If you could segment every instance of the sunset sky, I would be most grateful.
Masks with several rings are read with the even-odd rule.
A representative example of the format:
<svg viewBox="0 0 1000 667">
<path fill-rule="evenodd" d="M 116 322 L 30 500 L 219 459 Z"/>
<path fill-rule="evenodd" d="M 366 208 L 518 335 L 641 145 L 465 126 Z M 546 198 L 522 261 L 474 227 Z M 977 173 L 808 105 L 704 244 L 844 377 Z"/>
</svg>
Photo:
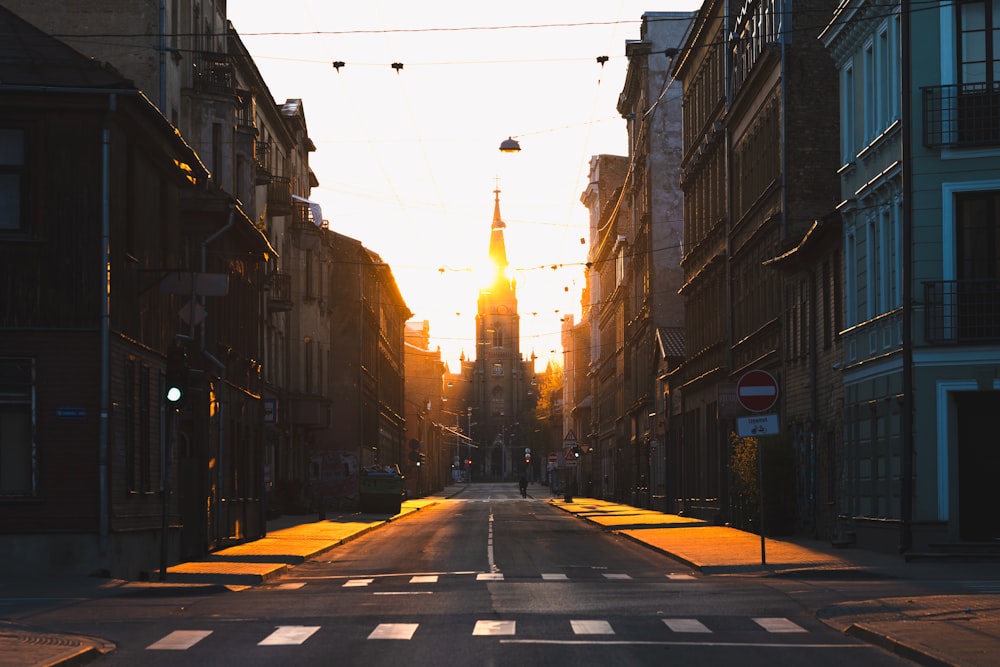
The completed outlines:
<svg viewBox="0 0 1000 667">
<path fill-rule="evenodd" d="M 627 67 L 625 40 L 638 39 L 641 16 L 646 11 L 694 11 L 700 4 L 689 0 L 671 0 L 654 4 L 630 0 L 508 1 L 501 3 L 394 0 L 335 2 L 328 0 L 228 0 L 228 16 L 246 44 L 277 102 L 301 97 L 316 152 L 309 159 L 321 186 L 311 193 L 333 230 L 358 239 L 389 263 L 415 320 L 429 320 L 432 339 L 454 371 L 460 354 L 474 355 L 476 299 L 487 254 L 495 188 L 499 187 L 509 261 L 517 279 L 523 355 L 538 354 L 537 369 L 559 353 L 560 317 L 569 312 L 579 316 L 589 218 L 579 198 L 586 186 L 590 156 L 603 153 L 627 155 L 626 123 L 615 110 Z M 510 135 L 520 141 L 521 153 L 502 154 L 497 147 Z"/>
</svg>

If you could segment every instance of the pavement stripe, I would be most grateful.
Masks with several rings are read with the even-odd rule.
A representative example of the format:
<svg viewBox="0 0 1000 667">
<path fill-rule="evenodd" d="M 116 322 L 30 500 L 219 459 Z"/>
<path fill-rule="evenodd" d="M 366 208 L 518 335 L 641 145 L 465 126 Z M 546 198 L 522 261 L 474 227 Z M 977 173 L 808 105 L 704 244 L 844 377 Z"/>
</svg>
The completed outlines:
<svg viewBox="0 0 1000 667">
<path fill-rule="evenodd" d="M 674 580 L 692 580 L 696 578 L 693 575 L 687 574 L 679 574 L 671 573 L 666 575 L 669 579 Z"/>
<path fill-rule="evenodd" d="M 439 578 L 437 575 L 418 575 L 410 578 L 409 583 L 413 584 L 432 583 L 437 583 Z"/>
<path fill-rule="evenodd" d="M 410 640 L 419 626 L 415 623 L 384 623 L 377 626 L 368 637 L 368 639 L 405 640 Z"/>
<path fill-rule="evenodd" d="M 611 626 L 607 621 L 599 620 L 572 620 L 570 621 L 574 634 L 579 635 L 613 635 L 615 633 Z"/>
<path fill-rule="evenodd" d="M 754 618 L 753 621 L 769 632 L 774 633 L 790 633 L 807 632 L 804 628 L 785 618 Z"/>
<path fill-rule="evenodd" d="M 551 581 L 562 580 L 568 580 L 568 576 L 563 573 L 544 573 L 541 575 L 543 580 Z"/>
<path fill-rule="evenodd" d="M 477 576 L 477 581 L 503 581 L 505 576 L 501 573 L 478 573 Z"/>
<path fill-rule="evenodd" d="M 711 633 L 711 630 L 699 621 L 695 619 L 663 619 L 663 623 L 673 632 L 686 633 Z"/>
<path fill-rule="evenodd" d="M 267 637 L 258 643 L 259 646 L 272 645 L 301 645 L 318 630 L 321 626 L 280 626 Z"/>
<path fill-rule="evenodd" d="M 170 633 L 147 647 L 147 650 L 185 650 L 190 648 L 206 637 L 213 633 L 210 631 L 186 630 L 178 630 Z"/>
<path fill-rule="evenodd" d="M 633 578 L 627 574 L 616 573 L 606 573 L 602 575 L 607 579 L 612 580 L 629 580 Z"/>
<path fill-rule="evenodd" d="M 516 622 L 512 620 L 505 621 L 489 620 L 478 620 L 475 626 L 472 635 L 478 636 L 515 635 Z"/>
<path fill-rule="evenodd" d="M 349 580 L 344 583 L 342 587 L 362 587 L 370 585 L 375 579 L 367 578 L 369 579 L 355 579 Z"/>
</svg>

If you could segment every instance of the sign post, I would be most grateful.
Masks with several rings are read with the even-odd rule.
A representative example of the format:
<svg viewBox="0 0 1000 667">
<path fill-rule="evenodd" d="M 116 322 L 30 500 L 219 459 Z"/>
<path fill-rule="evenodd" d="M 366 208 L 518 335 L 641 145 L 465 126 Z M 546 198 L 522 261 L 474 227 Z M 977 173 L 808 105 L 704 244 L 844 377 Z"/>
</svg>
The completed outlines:
<svg viewBox="0 0 1000 667">
<path fill-rule="evenodd" d="M 763 451 L 760 436 L 778 433 L 777 415 L 758 415 L 738 419 L 738 434 L 742 437 L 757 437 L 758 492 L 760 518 L 759 522 L 761 549 L 761 562 L 766 568 L 764 482 Z M 769 372 L 761 370 L 752 370 L 745 373 L 737 383 L 737 397 L 741 405 L 750 412 L 759 413 L 772 409 L 778 399 L 778 382 Z"/>
</svg>

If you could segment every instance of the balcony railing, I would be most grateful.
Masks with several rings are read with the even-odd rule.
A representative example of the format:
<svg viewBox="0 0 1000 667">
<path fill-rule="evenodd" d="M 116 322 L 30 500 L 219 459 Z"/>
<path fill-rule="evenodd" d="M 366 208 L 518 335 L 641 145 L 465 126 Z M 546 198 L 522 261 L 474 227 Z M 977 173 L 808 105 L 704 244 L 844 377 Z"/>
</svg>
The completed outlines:
<svg viewBox="0 0 1000 667">
<path fill-rule="evenodd" d="M 925 336 L 928 343 L 961 343 L 992 342 L 1000 340 L 1000 280 L 996 279 L 972 280 L 930 281 L 924 283 L 924 298 L 926 306 Z"/>
<path fill-rule="evenodd" d="M 267 189 L 267 205 L 270 212 L 275 215 L 286 215 L 292 212 L 291 182 L 289 177 L 271 176 Z"/>
<path fill-rule="evenodd" d="M 924 145 L 930 148 L 994 146 L 1000 144 L 1000 83 L 979 83 L 922 88 L 923 103 Z"/>
<path fill-rule="evenodd" d="M 291 310 L 293 306 L 291 294 L 292 288 L 292 278 L 290 274 L 282 272 L 275 272 L 271 277 L 268 296 L 268 306 L 269 312 L 285 312 Z"/>
<path fill-rule="evenodd" d="M 199 90 L 217 93 L 233 93 L 233 68 L 228 55 L 224 53 L 198 52 L 194 54 L 192 66 L 193 70 L 193 87 Z"/>
</svg>

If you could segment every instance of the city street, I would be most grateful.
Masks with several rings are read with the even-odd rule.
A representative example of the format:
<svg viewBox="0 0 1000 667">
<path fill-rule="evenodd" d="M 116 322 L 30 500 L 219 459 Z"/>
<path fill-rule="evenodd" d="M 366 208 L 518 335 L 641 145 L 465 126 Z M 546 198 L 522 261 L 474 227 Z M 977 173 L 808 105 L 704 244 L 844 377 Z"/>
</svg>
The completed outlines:
<svg viewBox="0 0 1000 667">
<path fill-rule="evenodd" d="M 180 588 L 92 599 L 68 599 L 60 603 L 24 600 L 20 609 L 6 609 L 6 618 L 110 640 L 117 649 L 91 663 L 99 665 L 175 665 L 362 664 L 366 665 L 705 664 L 787 665 L 910 664 L 826 626 L 801 604 L 802 583 L 747 576 L 704 577 L 679 562 L 579 520 L 550 505 L 546 487 L 531 485 L 528 499 L 521 499 L 516 484 L 471 485 L 463 493 L 363 536 L 289 570 L 285 576 L 253 588 L 209 594 L 186 594 Z M 874 592 L 883 583 L 865 582 Z"/>
</svg>

